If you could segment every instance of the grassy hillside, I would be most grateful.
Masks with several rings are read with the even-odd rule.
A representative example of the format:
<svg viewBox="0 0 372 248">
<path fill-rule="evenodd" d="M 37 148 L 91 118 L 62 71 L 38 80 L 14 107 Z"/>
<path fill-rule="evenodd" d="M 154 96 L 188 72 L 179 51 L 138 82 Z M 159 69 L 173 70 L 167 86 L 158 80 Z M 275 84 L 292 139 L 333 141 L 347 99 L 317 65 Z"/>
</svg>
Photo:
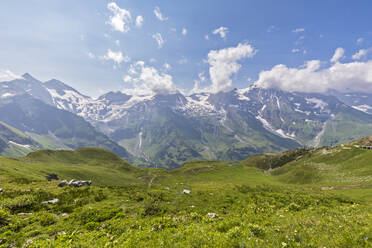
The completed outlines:
<svg viewBox="0 0 372 248">
<path fill-rule="evenodd" d="M 15 157 L 19 156 L 23 156 L 42 147 L 40 144 L 30 137 L 18 130 L 0 121 L 0 155 L 5 156 L 11 156 Z"/>
<path fill-rule="evenodd" d="M 197 161 L 184 164 L 181 168 L 169 171 L 161 169 L 136 168 L 109 152 L 95 148 L 84 148 L 73 151 L 38 151 L 19 159 L 0 158 L 0 188 L 4 188 L 0 195 L 0 247 L 210 247 L 371 247 L 372 227 L 372 191 L 369 187 L 372 176 L 372 151 L 348 145 L 335 147 L 308 150 L 300 149 L 279 154 L 261 155 L 238 162 Z M 92 180 L 92 186 L 79 188 L 57 187 L 57 181 L 48 182 L 44 177 L 55 172 L 60 178 Z M 46 205 L 41 202 L 56 198 L 60 200 L 55 204 Z M 185 190 L 190 190 L 189 194 L 181 193 Z"/>
<path fill-rule="evenodd" d="M 326 147 L 314 150 L 300 159 L 290 162 L 275 170 L 271 171 L 271 174 L 278 178 L 281 181 L 286 183 L 305 184 L 312 184 L 325 186 L 346 185 L 372 185 L 372 151 L 358 148 L 353 146 L 343 146 L 331 147 Z"/>
</svg>

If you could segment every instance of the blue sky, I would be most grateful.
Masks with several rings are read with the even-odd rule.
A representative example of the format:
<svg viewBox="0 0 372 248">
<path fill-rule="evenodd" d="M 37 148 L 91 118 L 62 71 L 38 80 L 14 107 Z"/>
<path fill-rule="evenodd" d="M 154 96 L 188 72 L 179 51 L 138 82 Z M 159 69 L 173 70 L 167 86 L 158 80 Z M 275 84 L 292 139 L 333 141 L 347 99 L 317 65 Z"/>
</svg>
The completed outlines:
<svg viewBox="0 0 372 248">
<path fill-rule="evenodd" d="M 199 81 L 199 88 L 210 89 L 213 84 L 216 90 L 232 87 L 244 88 L 256 81 L 264 81 L 258 77 L 261 71 L 271 71 L 278 63 L 301 71 L 306 61 L 319 60 L 319 66 L 315 70 L 330 68 L 336 63 L 346 64 L 358 62 L 366 70 L 370 69 L 372 38 L 372 23 L 371 18 L 372 2 L 367 0 L 351 1 L 336 0 L 308 1 L 303 0 L 271 1 L 266 0 L 254 1 L 241 0 L 227 1 L 222 0 L 184 1 L 167 0 L 159 1 L 137 0 L 104 1 L 52 0 L 1 0 L 0 5 L 0 73 L 9 72 L 19 75 L 28 72 L 43 81 L 56 77 L 87 95 L 96 96 L 112 90 L 121 90 L 125 88 L 138 88 L 154 90 L 160 87 L 181 89 L 188 93 L 194 86 L 195 80 Z M 220 63 L 220 58 L 224 53 L 216 54 L 217 59 L 207 55 L 213 51 L 225 51 L 228 47 L 235 48 L 241 44 L 246 50 L 242 53 L 237 50 L 229 50 L 238 53 L 235 57 Z M 117 13 L 130 13 L 131 18 L 124 19 L 124 27 L 114 18 Z M 211 59 L 215 59 L 214 65 L 218 75 L 210 75 Z M 263 77 L 274 84 L 279 84 L 276 75 Z M 330 61 L 337 48 L 343 48 L 338 59 Z M 136 25 L 137 16 L 143 17 L 142 25 Z M 164 42 L 159 45 L 156 40 L 159 33 Z M 229 85 L 215 86 L 225 81 L 232 81 Z M 231 64 L 236 66 L 229 71 L 224 71 Z M 367 78 L 359 79 L 365 83 L 371 83 Z M 224 34 L 217 30 L 227 30 Z M 354 55 L 362 50 L 360 56 Z"/>
</svg>

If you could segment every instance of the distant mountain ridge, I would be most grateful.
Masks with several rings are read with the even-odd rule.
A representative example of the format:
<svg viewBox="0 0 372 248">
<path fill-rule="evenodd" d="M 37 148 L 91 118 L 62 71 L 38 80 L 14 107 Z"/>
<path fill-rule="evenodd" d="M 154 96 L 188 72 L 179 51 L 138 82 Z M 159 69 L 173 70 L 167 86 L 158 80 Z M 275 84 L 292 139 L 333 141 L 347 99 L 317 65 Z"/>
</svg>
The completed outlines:
<svg viewBox="0 0 372 248">
<path fill-rule="evenodd" d="M 69 111 L 64 110 L 55 106 L 54 99 L 47 89 L 44 84 L 30 76 L 29 74 L 25 74 L 23 79 L 19 79 L 9 82 L 0 83 L 0 120 L 10 126 L 17 129 L 39 144 L 39 148 L 60 149 L 73 149 L 90 146 L 105 148 L 128 160 L 132 160 L 132 156 L 122 147 L 94 128 L 89 122 Z"/>
<path fill-rule="evenodd" d="M 83 118 L 130 153 L 125 156 L 133 156 L 139 165 L 171 168 L 176 167 L 187 161 L 198 159 L 221 160 L 240 160 L 255 154 L 281 151 L 298 147 L 332 145 L 343 143 L 372 134 L 372 116 L 368 107 L 359 107 L 363 105 L 370 106 L 372 99 L 369 95 L 358 93 L 351 95 L 329 92 L 325 94 L 289 92 L 273 89 L 265 89 L 254 86 L 243 89 L 235 89 L 229 92 L 209 93 L 199 93 L 187 96 L 179 92 L 170 94 L 157 94 L 138 96 L 130 95 L 120 92 L 109 92 L 95 99 L 84 95 L 66 84 L 55 79 L 42 83 L 26 73 L 24 78 L 0 84 L 0 100 L 12 99 L 18 94 L 27 94 L 52 107 L 70 112 Z"/>
</svg>

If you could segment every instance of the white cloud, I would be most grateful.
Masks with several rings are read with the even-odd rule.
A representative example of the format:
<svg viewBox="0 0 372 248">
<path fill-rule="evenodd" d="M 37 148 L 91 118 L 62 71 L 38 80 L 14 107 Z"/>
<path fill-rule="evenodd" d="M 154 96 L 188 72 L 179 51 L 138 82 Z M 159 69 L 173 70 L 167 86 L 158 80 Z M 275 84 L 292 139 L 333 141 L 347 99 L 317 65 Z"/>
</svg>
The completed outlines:
<svg viewBox="0 0 372 248">
<path fill-rule="evenodd" d="M 168 71 L 172 68 L 170 64 L 166 63 L 165 64 L 164 62 L 163 67 L 166 71 Z"/>
<path fill-rule="evenodd" d="M 177 90 L 173 83 L 173 80 L 171 75 L 164 73 L 159 73 L 158 70 L 150 66 L 146 66 L 145 61 L 138 61 L 131 65 L 128 71 L 129 75 L 125 76 L 123 79 L 126 83 L 130 83 L 134 86 L 133 90 L 141 94 L 149 94 L 158 93 L 162 94 L 169 93 L 173 93 L 177 92 Z"/>
<path fill-rule="evenodd" d="M 356 43 L 359 45 L 361 45 L 364 41 L 365 40 L 361 37 L 357 39 Z"/>
<path fill-rule="evenodd" d="M 209 40 L 209 35 L 207 34 L 203 37 L 207 40 Z"/>
<path fill-rule="evenodd" d="M 153 34 L 152 37 L 157 43 L 158 44 L 158 48 L 162 48 L 164 44 L 165 41 L 164 40 L 162 37 L 163 36 L 159 33 L 155 33 L 157 34 Z"/>
<path fill-rule="evenodd" d="M 270 70 L 260 72 L 259 77 L 255 84 L 260 87 L 267 88 L 275 88 L 293 92 L 311 92 L 324 93 L 331 89 L 337 90 L 341 92 L 372 92 L 372 61 L 365 62 L 337 63 L 334 64 L 328 68 L 320 69 L 321 63 L 319 60 L 313 60 L 307 62 L 305 65 L 299 68 L 291 68 L 281 64 L 275 66 Z"/>
<path fill-rule="evenodd" d="M 293 53 L 300 53 L 301 51 L 301 49 L 297 48 L 294 48 L 290 51 Z M 302 54 L 305 54 L 303 55 L 307 54 L 307 50 L 305 49 L 303 50 L 302 50 Z"/>
<path fill-rule="evenodd" d="M 120 46 L 120 40 L 116 40 L 115 43 L 117 46 Z"/>
<path fill-rule="evenodd" d="M 297 28 L 291 31 L 295 33 L 304 32 L 305 30 L 305 28 Z"/>
<path fill-rule="evenodd" d="M 184 28 L 182 30 L 182 35 L 185 35 L 183 36 L 187 35 L 187 30 L 188 29 Z"/>
<path fill-rule="evenodd" d="M 334 54 L 332 58 L 331 57 L 330 62 L 334 63 L 339 62 L 340 59 L 344 58 L 344 56 L 345 50 L 342 48 L 340 47 L 336 49 Z"/>
<path fill-rule="evenodd" d="M 123 62 L 129 62 L 130 60 L 131 59 L 127 56 L 123 56 L 122 52 L 121 51 L 115 52 L 110 49 L 109 49 L 106 54 L 102 58 L 105 60 L 113 60 L 116 65 L 120 65 Z"/>
<path fill-rule="evenodd" d="M 205 78 L 204 72 L 202 72 L 198 74 L 198 79 L 194 80 L 194 86 L 192 90 L 191 89 L 190 94 L 201 92 L 204 90 L 201 86 L 201 83 L 204 83 L 206 80 L 206 76 Z"/>
<path fill-rule="evenodd" d="M 258 51 L 248 44 L 239 44 L 235 47 L 231 47 L 219 50 L 211 50 L 208 54 L 209 72 L 212 85 L 205 90 L 213 92 L 226 91 L 232 89 L 232 84 L 231 75 L 236 73 L 240 70 L 241 66 L 238 61 L 245 58 L 252 58 L 256 53 Z"/>
<path fill-rule="evenodd" d="M 144 20 L 142 16 L 137 16 L 136 19 L 135 24 L 137 27 L 141 27 L 143 24 L 143 22 Z"/>
<path fill-rule="evenodd" d="M 372 51 L 372 48 L 368 48 L 370 49 L 361 49 L 356 53 L 353 55 L 352 54 L 352 59 L 355 60 L 359 60 L 367 56 L 368 53 Z"/>
<path fill-rule="evenodd" d="M 223 39 L 227 37 L 226 36 L 229 31 L 227 27 L 220 27 L 216 29 L 212 32 L 214 35 L 218 35 L 216 34 L 221 35 L 219 36 Z"/>
<path fill-rule="evenodd" d="M 23 77 L 18 75 L 7 69 L 5 70 L 0 70 L 0 82 L 11 81 L 17 79 L 22 79 Z"/>
<path fill-rule="evenodd" d="M 95 56 L 92 52 L 88 52 L 87 54 L 89 58 L 94 59 L 95 57 Z"/>
<path fill-rule="evenodd" d="M 161 12 L 159 7 L 155 7 L 154 12 L 154 14 L 157 18 L 158 19 L 161 21 L 165 21 L 168 20 L 168 17 L 164 17 L 162 13 Z"/>
<path fill-rule="evenodd" d="M 114 30 L 119 31 L 125 33 L 129 31 L 130 30 L 129 23 L 130 23 L 132 19 L 131 14 L 128 10 L 124 9 L 122 9 L 114 2 L 110 2 L 107 6 L 107 7 L 112 13 L 112 14 L 109 18 L 108 24 L 112 26 Z"/>
</svg>

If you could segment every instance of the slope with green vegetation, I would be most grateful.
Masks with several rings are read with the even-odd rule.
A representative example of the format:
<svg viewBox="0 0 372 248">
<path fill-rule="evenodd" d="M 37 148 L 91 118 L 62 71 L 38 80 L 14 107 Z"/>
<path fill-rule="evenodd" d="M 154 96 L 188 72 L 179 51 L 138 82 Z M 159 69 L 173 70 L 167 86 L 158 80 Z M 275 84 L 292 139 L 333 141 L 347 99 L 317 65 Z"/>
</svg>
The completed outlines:
<svg viewBox="0 0 372 248">
<path fill-rule="evenodd" d="M 0 195 L 0 247 L 211 247 L 371 247 L 372 227 L 372 190 L 369 186 L 372 182 L 372 151 L 356 147 L 352 144 L 330 148 L 299 149 L 279 154 L 259 155 L 240 162 L 197 161 L 186 163 L 182 167 L 169 171 L 162 169 L 136 168 L 109 152 L 94 148 L 85 148 L 72 151 L 38 151 L 20 159 L 0 158 L 0 188 L 4 188 Z M 44 177 L 54 172 L 62 179 L 92 180 L 92 186 L 79 188 L 57 187 L 58 181 L 47 181 Z M 60 199 L 56 204 L 41 204 L 50 199 Z"/>
<path fill-rule="evenodd" d="M 37 142 L 30 137 L 26 135 L 20 131 L 0 121 L 0 155 L 5 156 L 12 156 L 14 157 L 19 156 L 23 156 L 32 151 L 43 148 L 38 142 Z"/>
</svg>

